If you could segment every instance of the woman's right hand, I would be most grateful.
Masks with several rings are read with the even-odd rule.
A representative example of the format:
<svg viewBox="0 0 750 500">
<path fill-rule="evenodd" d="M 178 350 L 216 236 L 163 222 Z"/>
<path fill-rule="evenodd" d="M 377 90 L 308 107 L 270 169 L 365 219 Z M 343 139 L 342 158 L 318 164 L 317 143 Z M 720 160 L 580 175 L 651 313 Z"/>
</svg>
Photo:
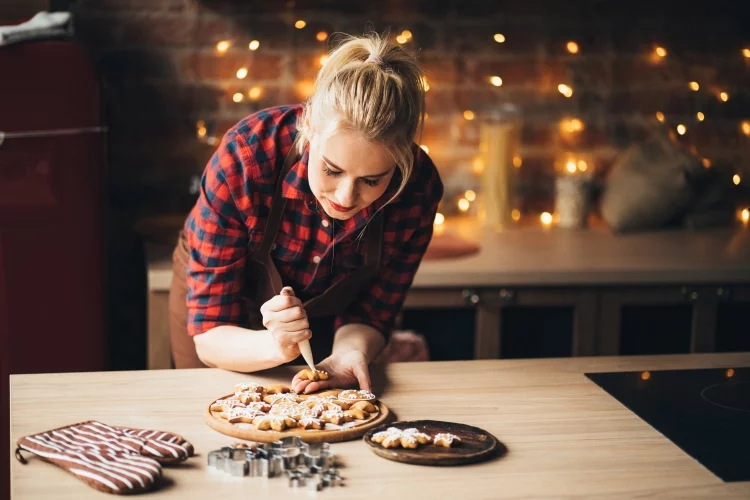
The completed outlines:
<svg viewBox="0 0 750 500">
<path fill-rule="evenodd" d="M 262 315 L 264 327 L 270 332 L 272 337 L 277 343 L 284 362 L 289 362 L 297 358 L 300 354 L 298 343 L 312 337 L 307 316 L 299 298 L 295 297 L 293 290 L 289 287 L 284 287 L 279 295 L 275 296 L 263 304 L 260 309 Z"/>
</svg>

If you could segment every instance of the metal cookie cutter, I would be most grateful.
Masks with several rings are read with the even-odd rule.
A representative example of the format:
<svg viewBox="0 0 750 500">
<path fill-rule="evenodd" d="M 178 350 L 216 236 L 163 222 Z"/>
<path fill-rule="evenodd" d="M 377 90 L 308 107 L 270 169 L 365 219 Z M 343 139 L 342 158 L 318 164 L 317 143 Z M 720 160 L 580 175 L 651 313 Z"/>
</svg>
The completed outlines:
<svg viewBox="0 0 750 500">
<path fill-rule="evenodd" d="M 304 464 L 309 468 L 316 467 L 322 469 L 327 469 L 332 463 L 333 456 L 330 449 L 330 445 L 327 443 L 314 443 L 312 444 L 303 444 L 302 453 Z"/>
</svg>

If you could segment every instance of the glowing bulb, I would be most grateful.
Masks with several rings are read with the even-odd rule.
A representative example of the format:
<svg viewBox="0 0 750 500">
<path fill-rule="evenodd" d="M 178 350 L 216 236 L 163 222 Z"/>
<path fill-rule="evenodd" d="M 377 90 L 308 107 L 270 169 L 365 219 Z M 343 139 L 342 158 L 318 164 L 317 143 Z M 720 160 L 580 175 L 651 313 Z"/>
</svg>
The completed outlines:
<svg viewBox="0 0 750 500">
<path fill-rule="evenodd" d="M 729 94 L 726 92 L 721 92 L 719 95 L 720 99 L 724 102 L 727 102 L 729 98 Z"/>
<path fill-rule="evenodd" d="M 706 158 L 703 158 L 701 161 L 702 165 L 706 168 L 708 168 L 711 166 L 711 162 L 710 159 Z"/>
<path fill-rule="evenodd" d="M 261 87 L 255 86 L 248 91 L 248 97 L 252 100 L 256 100 L 261 97 L 262 91 Z"/>
<path fill-rule="evenodd" d="M 659 111 L 657 112 L 656 113 L 656 117 L 658 121 L 663 123 L 665 120 L 665 116 L 663 112 Z"/>
<path fill-rule="evenodd" d="M 690 89 L 694 91 L 698 91 L 700 87 L 699 83 L 694 81 L 690 81 L 689 84 Z"/>
<path fill-rule="evenodd" d="M 741 181 L 741 177 L 737 174 L 734 174 L 732 179 L 734 184 L 737 185 L 739 185 Z"/>
<path fill-rule="evenodd" d="M 681 124 L 679 124 L 676 128 L 677 131 L 679 135 L 685 135 L 685 134 L 687 130 L 685 125 Z"/>
<path fill-rule="evenodd" d="M 499 33 L 495 33 L 493 39 L 498 43 L 503 43 L 506 41 L 506 37 L 503 34 Z"/>
<path fill-rule="evenodd" d="M 230 48 L 231 44 L 229 41 L 224 40 L 217 43 L 216 48 L 218 52 L 223 53 L 227 51 Z"/>
<path fill-rule="evenodd" d="M 472 190 L 468 190 L 464 193 L 464 196 L 468 201 L 472 202 L 476 200 L 476 193 Z"/>
<path fill-rule="evenodd" d="M 425 91 L 426 92 L 430 90 L 430 86 L 426 78 L 424 77 L 421 78 L 423 87 Z"/>
<path fill-rule="evenodd" d="M 660 46 L 659 46 L 655 48 L 655 52 L 657 56 L 662 57 L 662 58 L 667 56 L 667 50 L 664 48 Z"/>
<path fill-rule="evenodd" d="M 324 66 L 327 61 L 328 61 L 329 57 L 329 55 L 325 54 L 320 57 L 319 62 L 320 66 Z"/>
<path fill-rule="evenodd" d="M 403 30 L 401 34 L 401 36 L 405 37 L 407 40 L 412 38 L 412 32 L 408 30 Z"/>
<path fill-rule="evenodd" d="M 503 83 L 502 78 L 498 76 L 492 76 L 490 79 L 490 83 L 495 86 L 498 87 L 502 85 Z"/>
<path fill-rule="evenodd" d="M 408 39 L 402 35 L 400 35 L 396 37 L 396 41 L 400 44 L 404 44 L 407 43 Z"/>
<path fill-rule="evenodd" d="M 437 225 L 442 225 L 445 221 L 445 219 L 444 215 L 438 212 L 437 214 L 436 212 L 434 223 Z"/>
<path fill-rule="evenodd" d="M 242 93 L 235 93 L 233 96 L 233 101 L 237 103 L 241 102 L 243 100 L 244 96 Z"/>
<path fill-rule="evenodd" d="M 563 95 L 568 98 L 570 98 L 573 94 L 573 89 L 569 86 L 565 84 L 559 84 L 558 87 L 558 91 Z"/>
<path fill-rule="evenodd" d="M 579 132 L 583 130 L 585 124 L 581 120 L 577 118 L 565 120 L 561 123 L 561 129 L 567 132 Z"/>
<path fill-rule="evenodd" d="M 577 171 L 577 167 L 575 162 L 571 160 L 566 163 L 566 167 L 567 171 L 571 173 L 575 173 Z"/>
<path fill-rule="evenodd" d="M 697 112 L 696 116 L 698 121 L 703 122 L 705 118 L 705 116 L 703 112 Z"/>
<path fill-rule="evenodd" d="M 204 122 L 200 120 L 197 124 L 197 135 L 200 139 L 201 138 L 205 137 L 207 133 L 207 129 Z"/>
<path fill-rule="evenodd" d="M 547 226 L 551 224 L 553 219 L 552 215 L 548 212 L 543 212 L 540 216 L 541 223 Z"/>
<path fill-rule="evenodd" d="M 748 223 L 746 222 L 750 221 L 750 209 L 749 209 L 746 208 L 741 211 L 741 217 L 742 221 Z"/>
<path fill-rule="evenodd" d="M 464 212 L 467 211 L 470 207 L 470 203 L 467 199 L 463 198 L 461 198 L 458 202 L 458 209 Z"/>
<path fill-rule="evenodd" d="M 295 28 L 300 29 L 301 29 L 305 28 L 307 24 L 306 21 L 302 20 L 297 20 L 295 23 Z"/>
<path fill-rule="evenodd" d="M 247 68 L 243 68 L 245 67 L 238 69 L 236 75 L 238 79 L 243 79 L 247 76 L 248 72 Z"/>
<path fill-rule="evenodd" d="M 650 372 L 648 371 L 644 371 L 641 375 L 642 380 L 649 380 L 651 376 Z"/>
<path fill-rule="evenodd" d="M 513 209 L 511 212 L 511 216 L 514 221 L 516 221 L 520 220 L 521 216 L 521 214 L 519 210 L 517 209 Z"/>
<path fill-rule="evenodd" d="M 744 48 L 742 51 L 744 57 L 750 59 L 750 48 Z"/>
<path fill-rule="evenodd" d="M 585 172 L 587 170 L 588 166 L 586 162 L 582 160 L 579 160 L 578 163 L 578 168 L 581 172 Z"/>
<path fill-rule="evenodd" d="M 469 110 L 465 110 L 463 113 L 463 115 L 465 119 L 470 121 L 474 119 L 475 117 L 475 115 L 473 111 Z"/>
<path fill-rule="evenodd" d="M 523 162 L 521 157 L 519 156 L 514 156 L 513 161 L 513 163 L 514 167 L 519 168 L 521 167 Z"/>
<path fill-rule="evenodd" d="M 569 41 L 566 46 L 567 49 L 569 53 L 574 54 L 578 53 L 579 51 L 579 47 L 577 43 L 573 41 Z"/>
<path fill-rule="evenodd" d="M 429 153 L 429 147 L 425 145 L 421 145 L 420 148 L 426 152 L 424 153 Z"/>
<path fill-rule="evenodd" d="M 735 370 L 731 368 L 730 368 L 726 370 L 726 377 L 729 378 L 733 377 L 735 373 Z M 742 212 L 747 212 L 747 209 Z"/>
<path fill-rule="evenodd" d="M 260 44 L 261 43 L 257 40 L 252 40 L 249 44 L 249 50 L 254 51 L 255 51 L 259 48 Z"/>
<path fill-rule="evenodd" d="M 321 31 L 316 34 L 316 39 L 321 42 L 325 41 L 328 37 L 328 33 L 324 31 Z"/>
<path fill-rule="evenodd" d="M 482 158 L 478 157 L 475 157 L 472 162 L 472 170 L 474 174 L 478 175 L 482 173 L 484 169 L 484 164 Z"/>
</svg>

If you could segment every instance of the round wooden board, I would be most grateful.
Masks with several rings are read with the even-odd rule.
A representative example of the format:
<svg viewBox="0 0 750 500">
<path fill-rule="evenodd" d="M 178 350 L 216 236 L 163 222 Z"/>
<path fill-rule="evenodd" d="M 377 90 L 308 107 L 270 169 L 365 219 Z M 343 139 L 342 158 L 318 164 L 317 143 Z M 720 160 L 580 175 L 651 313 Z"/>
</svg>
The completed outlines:
<svg viewBox="0 0 750 500">
<path fill-rule="evenodd" d="M 459 423 L 426 420 L 404 421 L 385 424 L 370 430 L 363 439 L 374 453 L 384 458 L 402 463 L 424 465 L 457 465 L 474 463 L 487 460 L 505 452 L 506 448 L 491 434 L 479 428 Z M 416 428 L 425 433 L 432 435 L 439 433 L 450 433 L 457 436 L 462 440 L 459 444 L 449 448 L 440 447 L 432 445 L 420 445 L 417 449 L 393 448 L 384 448 L 379 444 L 372 441 L 372 436 L 376 433 L 385 430 L 390 427 L 395 427 L 401 429 Z"/>
<path fill-rule="evenodd" d="M 211 403 L 205 408 L 204 419 L 209 427 L 223 434 L 244 440 L 256 442 L 274 442 L 289 436 L 299 436 L 305 443 L 316 443 L 323 442 L 332 443 L 348 441 L 358 439 L 369 430 L 388 422 L 391 418 L 391 413 L 388 407 L 378 399 L 373 402 L 380 410 L 378 414 L 357 426 L 345 429 L 319 430 L 307 430 L 299 428 L 294 428 L 280 431 L 265 430 L 261 432 L 248 423 L 246 427 L 240 427 L 214 414 L 210 409 Z M 224 398 L 232 396 L 228 395 Z"/>
</svg>

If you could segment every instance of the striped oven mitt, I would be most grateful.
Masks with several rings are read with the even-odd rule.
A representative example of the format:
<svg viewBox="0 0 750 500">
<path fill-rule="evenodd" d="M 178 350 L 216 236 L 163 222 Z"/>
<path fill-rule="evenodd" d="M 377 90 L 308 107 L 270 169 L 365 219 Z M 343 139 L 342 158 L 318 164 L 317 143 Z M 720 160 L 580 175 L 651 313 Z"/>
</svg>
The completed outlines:
<svg viewBox="0 0 750 500">
<path fill-rule="evenodd" d="M 180 435 L 160 431 L 110 426 L 96 421 L 87 421 L 20 438 L 17 444 L 16 458 L 23 463 L 27 463 L 20 451 L 28 451 L 66 470 L 96 489 L 113 494 L 129 494 L 147 491 L 154 487 L 162 475 L 162 464 L 179 463 L 192 456 L 194 452 L 193 446 Z"/>
</svg>

